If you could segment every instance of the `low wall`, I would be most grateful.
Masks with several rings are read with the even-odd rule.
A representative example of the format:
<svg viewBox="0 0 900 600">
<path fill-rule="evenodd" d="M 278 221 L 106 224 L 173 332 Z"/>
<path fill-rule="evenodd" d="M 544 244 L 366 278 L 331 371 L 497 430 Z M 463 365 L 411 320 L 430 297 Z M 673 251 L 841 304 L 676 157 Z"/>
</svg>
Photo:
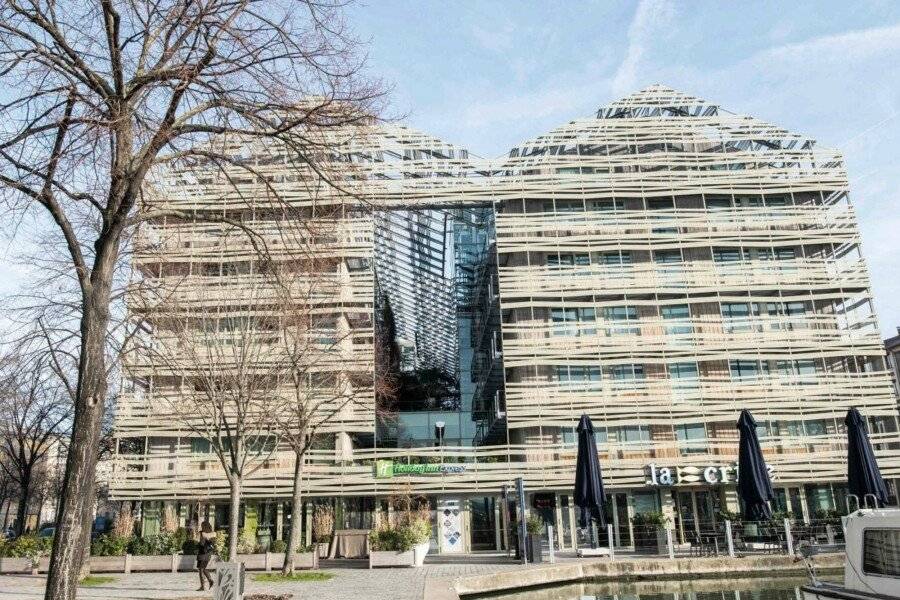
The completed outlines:
<svg viewBox="0 0 900 600">
<path fill-rule="evenodd" d="M 145 556 L 130 555 L 105 557 L 90 556 L 90 571 L 94 573 L 166 572 L 191 571 L 196 568 L 196 558 L 192 555 L 169 555 Z M 244 563 L 246 570 L 269 571 L 280 568 L 284 560 L 284 553 L 254 554 L 238 555 L 238 561 Z M 31 560 L 24 558 L 0 558 L 0 574 L 26 574 L 32 572 Z M 318 557 L 311 553 L 296 554 L 295 567 L 299 569 L 311 569 L 318 568 Z M 39 560 L 38 573 L 47 573 L 49 565 L 49 559 L 45 557 Z M 216 559 L 210 563 L 210 570 L 215 570 Z"/>
<path fill-rule="evenodd" d="M 620 581 L 650 579 L 688 579 L 761 575 L 770 576 L 805 575 L 805 565 L 786 556 L 733 557 L 634 559 L 565 562 L 547 566 L 533 567 L 454 579 L 449 587 L 460 596 L 473 595 L 588 580 L 601 581 Z M 837 554 L 818 555 L 815 562 L 818 569 L 843 569 L 844 554 Z M 440 593 L 441 599 L 450 597 Z M 426 593 L 426 599 L 432 598 Z"/>
</svg>

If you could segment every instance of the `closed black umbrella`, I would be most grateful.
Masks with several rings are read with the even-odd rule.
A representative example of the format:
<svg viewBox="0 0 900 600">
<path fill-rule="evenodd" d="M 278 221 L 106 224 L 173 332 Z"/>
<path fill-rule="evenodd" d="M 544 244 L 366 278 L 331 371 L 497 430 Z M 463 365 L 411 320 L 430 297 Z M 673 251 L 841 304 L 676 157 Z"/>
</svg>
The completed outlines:
<svg viewBox="0 0 900 600">
<path fill-rule="evenodd" d="M 745 409 L 741 413 L 737 425 L 740 435 L 738 466 L 738 493 L 743 502 L 743 515 L 746 520 L 754 521 L 765 520 L 771 518 L 771 511 L 767 502 L 775 497 L 757 435 L 757 423 L 749 411 Z"/>
<path fill-rule="evenodd" d="M 589 417 L 585 413 L 581 418 L 577 428 L 578 438 L 578 449 L 574 495 L 574 504 L 580 508 L 580 520 L 583 527 L 588 526 L 589 519 L 597 519 L 601 526 L 605 526 L 604 503 L 604 491 L 593 426 Z"/>
<path fill-rule="evenodd" d="M 855 408 L 851 408 L 846 415 L 845 422 L 847 427 L 848 445 L 848 489 L 850 494 L 856 495 L 860 502 L 864 505 L 866 496 L 873 495 L 883 506 L 888 500 L 888 492 L 876 461 L 868 435 L 865 420 L 859 411 Z"/>
</svg>

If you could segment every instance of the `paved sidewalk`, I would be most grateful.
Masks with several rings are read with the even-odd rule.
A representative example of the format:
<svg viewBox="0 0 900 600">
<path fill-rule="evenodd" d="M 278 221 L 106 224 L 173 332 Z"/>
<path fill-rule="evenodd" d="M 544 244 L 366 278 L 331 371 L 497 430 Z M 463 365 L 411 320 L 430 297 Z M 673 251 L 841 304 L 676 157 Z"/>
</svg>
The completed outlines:
<svg viewBox="0 0 900 600">
<path fill-rule="evenodd" d="M 426 579 L 444 578 L 483 574 L 521 568 L 520 564 L 498 555 L 471 555 L 457 558 L 443 557 L 431 557 L 423 568 L 383 568 L 370 570 L 362 567 L 368 564 L 361 561 L 356 565 L 350 561 L 323 561 L 322 570 L 336 575 L 330 581 L 265 584 L 253 581 L 254 572 L 248 572 L 246 593 L 292 593 L 293 599 L 342 600 L 356 598 L 368 600 L 422 600 Z M 128 575 L 110 574 L 116 581 L 104 585 L 80 588 L 77 598 L 87 600 L 121 599 L 138 600 L 178 600 L 212 598 L 211 592 L 196 592 L 199 582 L 197 573 L 141 573 Z M 5 575 L 0 577 L 0 600 L 39 600 L 43 598 L 45 576 Z"/>
</svg>

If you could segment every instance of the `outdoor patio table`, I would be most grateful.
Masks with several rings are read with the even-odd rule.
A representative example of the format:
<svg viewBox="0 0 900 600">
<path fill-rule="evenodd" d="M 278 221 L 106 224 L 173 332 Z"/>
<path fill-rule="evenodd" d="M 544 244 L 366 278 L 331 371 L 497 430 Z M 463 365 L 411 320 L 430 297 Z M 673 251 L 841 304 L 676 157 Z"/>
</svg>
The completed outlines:
<svg viewBox="0 0 900 600">
<path fill-rule="evenodd" d="M 349 558 L 363 558 L 368 556 L 368 542 L 369 530 L 361 529 L 348 529 L 344 530 L 336 530 L 330 544 L 328 558 L 334 558 L 338 557 Z"/>
</svg>

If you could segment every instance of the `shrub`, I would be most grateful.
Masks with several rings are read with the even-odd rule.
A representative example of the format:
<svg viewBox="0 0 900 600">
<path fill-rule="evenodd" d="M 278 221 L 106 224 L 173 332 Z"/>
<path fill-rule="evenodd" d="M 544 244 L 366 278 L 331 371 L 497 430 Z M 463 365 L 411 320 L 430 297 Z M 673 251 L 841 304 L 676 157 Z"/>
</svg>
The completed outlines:
<svg viewBox="0 0 900 600">
<path fill-rule="evenodd" d="M 632 518 L 633 525 L 637 526 L 646 525 L 661 526 L 666 524 L 666 517 L 662 512 L 658 511 L 651 511 L 653 512 L 638 513 Z"/>
<path fill-rule="evenodd" d="M 284 553 L 287 547 L 287 543 L 283 540 L 276 540 L 271 543 L 270 551 L 274 553 Z"/>
<path fill-rule="evenodd" d="M 228 536 L 226 532 L 221 530 L 216 532 L 214 546 L 215 544 L 215 553 L 224 560 L 228 559 L 227 553 L 228 543 Z"/>
<path fill-rule="evenodd" d="M 34 564 L 42 557 L 49 555 L 52 545 L 53 539 L 49 537 L 40 537 L 33 535 L 23 535 L 9 542 L 4 543 L 0 548 L 0 556 L 14 558 L 29 558 Z"/>
<path fill-rule="evenodd" d="M 237 553 L 242 554 L 251 554 L 255 552 L 257 548 L 257 545 L 255 531 L 250 530 L 240 529 L 238 533 Z"/>
<path fill-rule="evenodd" d="M 530 514 L 526 519 L 526 530 L 528 534 L 533 535 L 538 535 L 542 533 L 544 526 L 543 518 L 542 520 L 538 515 Z"/>
<path fill-rule="evenodd" d="M 319 505 L 315 507 L 312 517 L 312 527 L 314 540 L 321 543 L 326 543 L 330 541 L 335 524 L 334 511 L 331 506 L 323 505 Z"/>
<path fill-rule="evenodd" d="M 121 556 L 125 555 L 132 540 L 130 537 L 119 536 L 112 533 L 98 536 L 91 544 L 91 554 L 94 556 Z"/>
<path fill-rule="evenodd" d="M 408 524 L 383 527 L 370 533 L 370 544 L 373 550 L 380 551 L 391 551 L 404 552 L 409 550 L 415 545 L 426 542 L 430 539 L 431 528 L 428 522 L 423 520 L 415 520 Z"/>
<path fill-rule="evenodd" d="M 141 537 L 133 537 L 128 544 L 128 553 L 135 555 L 164 555 L 175 554 L 181 551 L 186 540 L 186 533 L 180 535 L 178 532 L 170 533 L 165 532 L 156 535 Z"/>
</svg>

